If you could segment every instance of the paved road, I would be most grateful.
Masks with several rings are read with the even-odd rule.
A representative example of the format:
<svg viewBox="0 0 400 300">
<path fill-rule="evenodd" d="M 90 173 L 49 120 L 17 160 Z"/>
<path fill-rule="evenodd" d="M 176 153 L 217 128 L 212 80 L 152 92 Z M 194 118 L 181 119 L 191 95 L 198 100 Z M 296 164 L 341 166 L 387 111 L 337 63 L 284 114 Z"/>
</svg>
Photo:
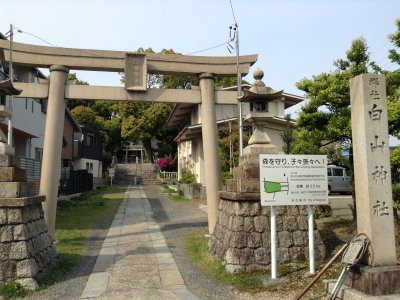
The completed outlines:
<svg viewBox="0 0 400 300">
<path fill-rule="evenodd" d="M 333 216 L 349 217 L 350 219 L 352 216 L 351 210 L 349 206 L 350 205 L 352 205 L 352 195 L 347 195 L 333 194 L 329 196 L 329 201 L 331 206 L 333 210 Z"/>
</svg>

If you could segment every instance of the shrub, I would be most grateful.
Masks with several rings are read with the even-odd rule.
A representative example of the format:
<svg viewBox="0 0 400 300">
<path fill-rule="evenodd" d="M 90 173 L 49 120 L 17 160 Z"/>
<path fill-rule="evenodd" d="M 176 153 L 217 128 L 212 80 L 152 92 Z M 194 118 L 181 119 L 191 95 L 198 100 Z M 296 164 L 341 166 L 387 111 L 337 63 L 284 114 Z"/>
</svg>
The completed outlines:
<svg viewBox="0 0 400 300">
<path fill-rule="evenodd" d="M 331 217 L 333 213 L 333 211 L 330 205 L 331 204 L 326 204 L 328 205 L 317 205 L 313 206 L 314 210 L 314 218 L 317 219 L 327 217 Z"/>
<path fill-rule="evenodd" d="M 160 170 L 165 171 L 169 171 L 173 169 L 174 167 L 175 162 L 173 158 L 170 156 L 166 156 L 163 158 L 159 158 L 156 162 L 156 163 L 160 168 Z"/>
<path fill-rule="evenodd" d="M 392 185 L 392 190 L 393 206 L 397 209 L 399 209 L 400 207 L 400 184 L 396 183 Z"/>
<path fill-rule="evenodd" d="M 221 175 L 221 180 L 223 185 L 227 184 L 226 183 L 226 179 L 232 179 L 233 177 L 233 173 L 231 173 L 228 171 L 224 172 L 222 172 Z"/>
<path fill-rule="evenodd" d="M 189 170 L 187 171 L 185 171 L 182 175 L 180 182 L 184 184 L 192 184 L 197 183 L 196 176 Z"/>
</svg>

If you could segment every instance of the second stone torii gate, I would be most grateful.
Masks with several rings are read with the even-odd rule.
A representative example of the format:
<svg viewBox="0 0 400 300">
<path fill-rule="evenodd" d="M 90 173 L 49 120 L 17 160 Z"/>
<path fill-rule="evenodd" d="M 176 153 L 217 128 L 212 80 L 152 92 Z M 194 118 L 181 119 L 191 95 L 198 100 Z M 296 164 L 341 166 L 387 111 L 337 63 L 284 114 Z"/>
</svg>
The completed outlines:
<svg viewBox="0 0 400 300">
<path fill-rule="evenodd" d="M 14 43 L 13 48 L 13 65 L 44 68 L 49 68 L 51 75 L 50 82 L 43 82 L 38 84 L 28 83 L 12 83 L 16 88 L 22 90 L 21 94 L 13 97 L 26 98 L 48 98 L 47 116 L 45 134 L 40 194 L 46 196 L 46 200 L 43 204 L 45 218 L 51 237 L 54 238 L 57 198 L 58 180 L 60 175 L 63 125 L 64 121 L 65 99 L 155 102 L 186 103 L 202 103 L 202 128 L 205 168 L 208 174 L 206 178 L 209 233 L 213 233 L 218 215 L 219 198 L 217 193 L 221 188 L 220 170 L 215 109 L 215 104 L 237 104 L 236 91 L 218 91 L 214 89 L 214 77 L 237 77 L 237 64 L 236 57 L 205 57 L 158 54 L 140 54 L 115 51 L 57 48 Z M 127 80 L 125 87 L 87 86 L 68 84 L 67 79 L 70 70 L 80 70 L 125 72 Z M 200 84 L 200 90 L 180 90 L 146 89 L 146 73 L 155 74 L 198 76 Z M 240 56 L 239 70 L 244 75 L 248 74 L 250 66 L 256 62 L 258 55 Z M 5 40 L 0 40 L 0 59 L 6 62 L 9 55 L 9 43 Z"/>
</svg>

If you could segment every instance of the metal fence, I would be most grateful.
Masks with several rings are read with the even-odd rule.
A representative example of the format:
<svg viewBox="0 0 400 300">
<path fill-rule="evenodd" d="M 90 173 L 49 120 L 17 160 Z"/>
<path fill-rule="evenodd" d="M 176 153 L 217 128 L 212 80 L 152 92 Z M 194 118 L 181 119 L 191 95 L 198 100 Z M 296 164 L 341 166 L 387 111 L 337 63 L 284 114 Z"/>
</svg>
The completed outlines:
<svg viewBox="0 0 400 300">
<path fill-rule="evenodd" d="M 40 179 L 41 173 L 41 161 L 27 158 L 23 157 L 20 157 L 20 168 L 22 169 L 26 169 L 27 171 L 27 178 L 38 179 Z"/>
<path fill-rule="evenodd" d="M 160 179 L 165 178 L 176 179 L 178 175 L 178 172 L 170 172 L 160 171 L 159 173 L 159 177 Z"/>
<path fill-rule="evenodd" d="M 85 172 L 79 171 L 72 171 L 63 167 L 61 174 L 61 177 L 59 185 L 59 195 L 68 195 L 85 192 L 85 191 L 89 191 L 93 189 L 93 174 Z"/>
</svg>

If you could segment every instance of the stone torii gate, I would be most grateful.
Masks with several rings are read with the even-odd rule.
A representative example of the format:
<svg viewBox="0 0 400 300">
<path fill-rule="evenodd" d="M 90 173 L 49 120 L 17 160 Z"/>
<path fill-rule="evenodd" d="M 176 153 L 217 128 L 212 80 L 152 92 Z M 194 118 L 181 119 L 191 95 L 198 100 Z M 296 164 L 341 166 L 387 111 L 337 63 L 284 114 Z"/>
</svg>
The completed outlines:
<svg viewBox="0 0 400 300">
<path fill-rule="evenodd" d="M 41 178 L 40 194 L 46 196 L 46 200 L 43 204 L 45 219 L 51 236 L 54 240 L 55 221 L 57 202 L 57 192 L 60 169 L 65 103 L 65 99 L 98 100 L 152 102 L 187 103 L 201 103 L 202 132 L 205 167 L 208 173 L 206 177 L 209 232 L 213 233 L 218 215 L 219 197 L 217 193 L 221 188 L 220 170 L 215 109 L 215 104 L 237 104 L 236 91 L 219 91 L 214 89 L 214 77 L 237 77 L 237 57 L 209 57 L 155 54 L 151 53 L 142 54 L 113 51 L 47 47 L 18 43 L 13 43 L 13 65 L 50 69 L 51 79 L 38 84 L 28 83 L 13 83 L 14 88 L 22 90 L 21 95 L 14 95 L 15 98 L 48 98 L 48 103 Z M 126 78 L 125 87 L 116 87 L 75 85 L 66 81 L 70 70 L 85 70 L 96 71 L 125 72 Z M 146 73 L 156 74 L 198 76 L 200 89 L 196 90 L 175 90 L 152 88 L 146 89 Z M 258 55 L 240 56 L 239 72 L 245 76 L 249 71 L 250 66 L 256 62 Z M 7 61 L 10 56 L 9 44 L 8 40 L 0 40 L 0 57 L 1 61 Z"/>
</svg>

